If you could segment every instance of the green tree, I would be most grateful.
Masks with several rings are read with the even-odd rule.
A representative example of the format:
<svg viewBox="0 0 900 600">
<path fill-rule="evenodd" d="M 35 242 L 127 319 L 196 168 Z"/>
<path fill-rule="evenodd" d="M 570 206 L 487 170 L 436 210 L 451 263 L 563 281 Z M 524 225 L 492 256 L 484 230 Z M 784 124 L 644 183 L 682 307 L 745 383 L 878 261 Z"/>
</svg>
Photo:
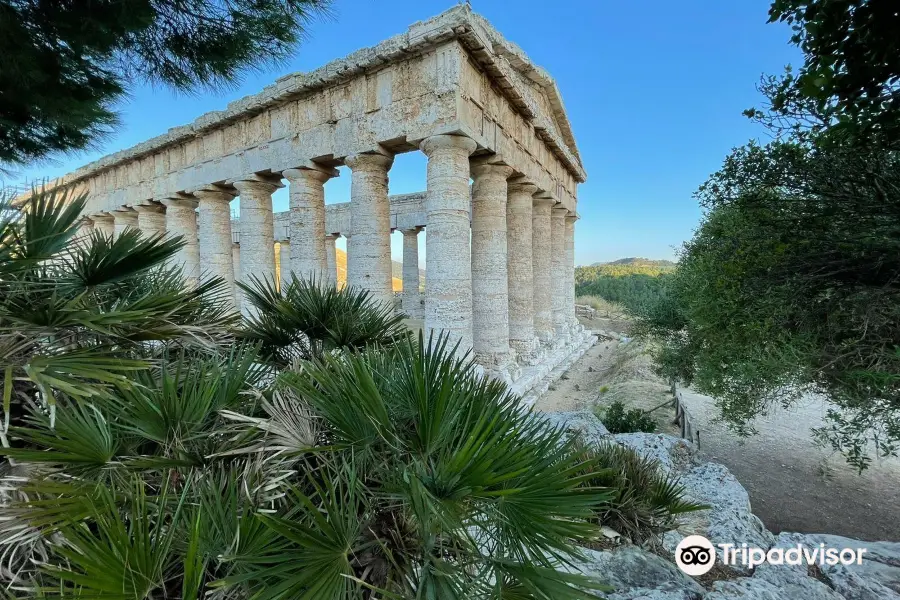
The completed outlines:
<svg viewBox="0 0 900 600">
<path fill-rule="evenodd" d="M 895 146 L 900 138 L 900 17 L 895 0 L 774 0 L 769 11 L 770 22 L 780 21 L 789 24 L 794 32 L 791 41 L 803 51 L 804 63 L 795 73 L 790 70 L 783 77 L 767 79 L 767 84 L 773 88 L 771 111 L 748 111 L 774 123 L 779 121 L 804 128 L 812 126 L 838 138 L 856 137 L 868 144 L 877 143 Z M 796 111 L 799 103 L 815 109 L 818 118 L 808 122 L 809 110 Z"/>
<path fill-rule="evenodd" d="M 765 145 L 751 143 L 734 151 L 696 194 L 707 212 L 698 232 L 683 248 L 678 267 L 662 300 L 644 313 L 643 329 L 660 335 L 664 341 L 657 358 L 664 374 L 690 382 L 716 399 L 725 418 L 742 431 L 752 431 L 752 419 L 776 404 L 788 406 L 806 392 L 819 392 L 831 399 L 830 424 L 817 432 L 821 440 L 844 453 L 852 463 L 864 468 L 873 447 L 881 455 L 896 454 L 900 435 L 900 152 L 882 143 L 885 139 L 836 134 L 814 101 L 796 95 L 788 106 L 770 109 L 761 121 L 776 134 L 776 140 Z M 775 107 L 779 86 L 763 86 Z M 794 116 L 784 121 L 784 111 Z"/>
<path fill-rule="evenodd" d="M 0 149 L 0 163 L 19 165 L 46 157 L 53 152 L 85 149 L 117 124 L 113 105 L 127 94 L 129 87 L 138 82 L 162 83 L 183 91 L 235 82 L 243 72 L 262 63 L 287 57 L 303 34 L 303 27 L 314 13 L 325 8 L 330 0 L 98 0 L 88 3 L 59 0 L 0 0 Z"/>
</svg>

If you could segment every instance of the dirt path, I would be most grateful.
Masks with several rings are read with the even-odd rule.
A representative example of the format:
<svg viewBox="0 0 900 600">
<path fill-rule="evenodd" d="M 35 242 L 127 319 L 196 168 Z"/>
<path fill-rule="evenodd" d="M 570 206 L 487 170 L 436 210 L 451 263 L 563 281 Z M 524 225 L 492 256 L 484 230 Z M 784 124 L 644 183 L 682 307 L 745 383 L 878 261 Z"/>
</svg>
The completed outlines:
<svg viewBox="0 0 900 600">
<path fill-rule="evenodd" d="M 821 401 L 811 400 L 789 411 L 781 410 L 756 422 L 759 435 L 744 439 L 737 437 L 716 420 L 717 411 L 711 398 L 693 393 L 686 393 L 685 402 L 700 433 L 702 459 L 726 464 L 748 491 L 754 511 L 772 532 L 828 533 L 868 540 L 900 541 L 900 460 L 892 459 L 873 464 L 862 476 L 846 465 L 842 458 L 814 445 L 809 430 L 822 422 L 825 410 Z M 628 407 L 651 409 L 671 398 L 667 386 L 652 373 L 650 360 L 641 344 L 602 340 L 538 401 L 534 409 L 544 411 L 568 411 L 596 404 L 602 407 L 619 398 Z M 672 424 L 673 409 L 666 407 L 653 413 L 661 432 L 677 434 Z M 602 328 L 605 324 L 585 321 L 587 327 Z"/>
<path fill-rule="evenodd" d="M 808 533 L 830 533 L 862 539 L 900 541 L 900 460 L 892 459 L 877 462 L 860 476 L 838 455 L 814 445 L 810 433 L 811 428 L 824 423 L 825 408 L 822 400 L 810 399 L 789 411 L 782 409 L 757 421 L 758 435 L 743 439 L 737 437 L 722 424 L 715 422 L 717 413 L 713 399 L 699 394 L 685 392 L 685 402 L 696 426 L 700 428 L 701 454 L 706 459 L 725 464 L 748 491 L 754 511 L 772 532 L 793 531 Z"/>
</svg>

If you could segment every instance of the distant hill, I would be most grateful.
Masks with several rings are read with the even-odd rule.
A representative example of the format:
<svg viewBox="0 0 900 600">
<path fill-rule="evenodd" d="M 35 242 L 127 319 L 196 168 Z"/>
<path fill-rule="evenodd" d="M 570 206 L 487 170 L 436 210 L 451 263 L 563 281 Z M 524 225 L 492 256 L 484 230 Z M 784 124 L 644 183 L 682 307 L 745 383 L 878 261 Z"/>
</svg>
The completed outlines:
<svg viewBox="0 0 900 600">
<path fill-rule="evenodd" d="M 607 262 L 600 262 L 594 263 L 589 266 L 619 265 L 623 265 L 638 267 L 654 267 L 666 269 L 666 268 L 673 269 L 677 266 L 677 263 L 667 260 L 658 260 L 636 257 L 629 257 Z"/>
<path fill-rule="evenodd" d="M 346 251 L 336 248 L 336 258 L 338 278 L 338 284 L 342 286 L 346 283 L 347 256 Z M 392 260 L 392 287 L 395 292 L 402 291 L 402 263 Z M 425 276 L 425 271 L 420 268 L 420 285 L 424 282 Z"/>
</svg>

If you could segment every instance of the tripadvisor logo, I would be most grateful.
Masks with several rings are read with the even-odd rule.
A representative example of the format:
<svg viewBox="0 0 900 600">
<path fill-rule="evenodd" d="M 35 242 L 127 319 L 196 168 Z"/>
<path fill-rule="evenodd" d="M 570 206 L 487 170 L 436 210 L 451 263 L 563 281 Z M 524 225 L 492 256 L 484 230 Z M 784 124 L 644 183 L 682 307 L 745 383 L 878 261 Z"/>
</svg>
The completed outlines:
<svg viewBox="0 0 900 600">
<path fill-rule="evenodd" d="M 849 565 L 862 565 L 863 555 L 868 550 L 864 548 L 831 548 L 822 543 L 812 547 L 799 544 L 789 547 L 777 547 L 766 550 L 761 548 L 750 547 L 746 544 L 717 544 L 721 552 L 720 559 L 725 566 L 742 565 L 751 569 L 766 563 L 774 565 L 803 565 L 833 566 L 838 564 Z M 715 547 L 706 537 L 693 535 L 684 538 L 675 549 L 675 562 L 684 573 L 691 576 L 699 576 L 708 573 L 714 566 L 717 555 Z"/>
</svg>

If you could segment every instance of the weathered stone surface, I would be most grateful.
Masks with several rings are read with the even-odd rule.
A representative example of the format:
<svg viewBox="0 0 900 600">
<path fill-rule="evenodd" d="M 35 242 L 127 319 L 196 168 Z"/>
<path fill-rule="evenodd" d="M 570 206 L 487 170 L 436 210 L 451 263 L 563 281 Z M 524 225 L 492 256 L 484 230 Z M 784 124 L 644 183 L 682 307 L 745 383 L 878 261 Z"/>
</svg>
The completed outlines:
<svg viewBox="0 0 900 600">
<path fill-rule="evenodd" d="M 549 343 L 554 333 L 553 323 L 552 288 L 552 256 L 551 209 L 554 202 L 551 198 L 536 196 L 533 201 L 532 230 L 533 282 L 533 307 L 534 313 L 533 320 L 535 333 L 543 343 Z"/>
<path fill-rule="evenodd" d="M 287 263 L 286 273 L 293 271 L 300 278 L 322 278 L 326 267 L 327 258 L 323 239 L 326 233 L 324 183 L 335 174 L 331 171 L 316 169 L 288 169 L 281 174 L 289 181 L 289 214 L 290 259 Z"/>
<path fill-rule="evenodd" d="M 240 236 L 241 242 L 241 265 L 245 284 L 250 282 L 250 276 L 263 280 L 274 282 L 275 278 L 274 241 L 274 229 L 272 199 L 272 193 L 282 185 L 279 181 L 255 179 L 234 181 L 234 185 L 240 194 L 241 228 Z M 243 302 L 241 310 L 250 315 L 255 309 L 247 302 Z"/>
<path fill-rule="evenodd" d="M 576 563 L 577 571 L 585 575 L 596 578 L 615 589 L 606 596 L 611 600 L 635 600 L 639 598 L 685 598 L 693 600 L 700 598 L 704 591 L 700 585 L 683 573 L 672 563 L 654 554 L 645 551 L 635 546 L 623 546 L 610 551 L 584 550 L 586 559 Z"/>
<path fill-rule="evenodd" d="M 552 276 L 551 283 L 551 301 L 553 325 L 557 338 L 565 343 L 568 335 L 568 323 L 566 317 L 566 299 L 567 293 L 565 287 L 566 280 L 565 269 L 567 263 L 566 254 L 566 218 L 569 212 L 563 208 L 553 208 L 551 212 L 551 270 Z"/>
<path fill-rule="evenodd" d="M 466 352 L 472 348 L 472 287 L 469 222 L 470 205 L 469 188 L 469 156 L 476 148 L 475 142 L 463 136 L 439 135 L 422 141 L 422 151 L 428 156 L 426 204 L 426 215 L 428 226 L 426 237 L 426 252 L 428 263 L 427 290 L 425 312 L 425 338 L 447 332 L 451 346 L 458 343 L 461 351 Z"/>
<path fill-rule="evenodd" d="M 795 577 L 776 578 L 770 579 L 755 576 L 727 581 L 714 582 L 711 592 L 704 596 L 704 600 L 842 600 L 842 597 L 826 586 L 811 577 Z"/>
<path fill-rule="evenodd" d="M 512 175 L 513 169 L 505 165 L 485 163 L 474 165 L 471 170 L 473 180 L 472 197 L 471 240 L 473 315 L 473 344 L 476 360 L 488 370 L 498 371 L 506 367 L 510 359 L 509 332 L 509 308 L 507 262 L 507 225 L 506 220 L 507 186 L 506 179 Z"/>
<path fill-rule="evenodd" d="M 392 288 L 390 246 L 390 205 L 387 194 L 388 182 L 388 171 L 393 161 L 392 157 L 381 154 L 356 154 L 346 158 L 345 163 L 351 170 L 351 224 L 352 236 L 348 243 L 347 285 L 367 290 L 371 293 L 373 299 L 391 306 L 393 299 Z"/>
<path fill-rule="evenodd" d="M 421 303 L 419 265 L 419 244 L 418 240 L 419 228 L 402 230 L 403 239 L 402 272 L 402 311 L 412 318 L 419 319 L 424 318 L 424 307 Z"/>
<path fill-rule="evenodd" d="M 203 275 L 222 278 L 228 287 L 234 287 L 234 271 L 230 215 L 230 203 L 234 196 L 221 190 L 213 189 L 205 189 L 194 192 L 199 201 L 198 211 L 199 255 Z"/>
<path fill-rule="evenodd" d="M 589 444 L 597 444 L 610 440 L 610 433 L 598 418 L 588 410 L 583 411 L 557 412 L 542 413 L 541 416 L 554 426 L 563 428 L 571 434 L 581 436 Z"/>
<path fill-rule="evenodd" d="M 181 267 L 184 276 L 190 284 L 196 284 L 199 277 L 199 246 L 196 209 L 197 204 L 196 200 L 183 198 L 169 198 L 162 201 L 166 208 L 166 226 L 167 234 L 174 237 L 181 236 L 184 245 L 173 258 L 173 264 Z"/>
<path fill-rule="evenodd" d="M 681 474 L 680 480 L 686 491 L 685 497 L 692 501 L 710 505 L 710 509 L 681 515 L 676 535 L 666 535 L 666 546 L 673 550 L 682 537 L 690 535 L 702 535 L 716 545 L 728 543 L 740 546 L 745 543 L 752 547 L 769 548 L 774 542 L 774 536 L 766 530 L 759 518 L 752 513 L 748 494 L 733 475 L 723 465 L 715 463 L 706 463 L 689 469 Z"/>
<path fill-rule="evenodd" d="M 665 434 L 645 433 L 628 433 L 613 435 L 616 442 L 634 449 L 643 456 L 650 456 L 659 462 L 662 468 L 668 471 L 682 471 L 696 464 L 695 460 L 696 448 L 681 438 Z"/>
<path fill-rule="evenodd" d="M 507 257 L 509 332 L 509 344 L 520 356 L 526 359 L 532 357 L 537 347 L 534 328 L 533 245 L 532 235 L 533 223 L 532 209 L 533 195 L 538 189 L 535 185 L 526 181 L 509 180 L 508 189 L 508 201 L 506 209 L 507 231 Z"/>
</svg>

